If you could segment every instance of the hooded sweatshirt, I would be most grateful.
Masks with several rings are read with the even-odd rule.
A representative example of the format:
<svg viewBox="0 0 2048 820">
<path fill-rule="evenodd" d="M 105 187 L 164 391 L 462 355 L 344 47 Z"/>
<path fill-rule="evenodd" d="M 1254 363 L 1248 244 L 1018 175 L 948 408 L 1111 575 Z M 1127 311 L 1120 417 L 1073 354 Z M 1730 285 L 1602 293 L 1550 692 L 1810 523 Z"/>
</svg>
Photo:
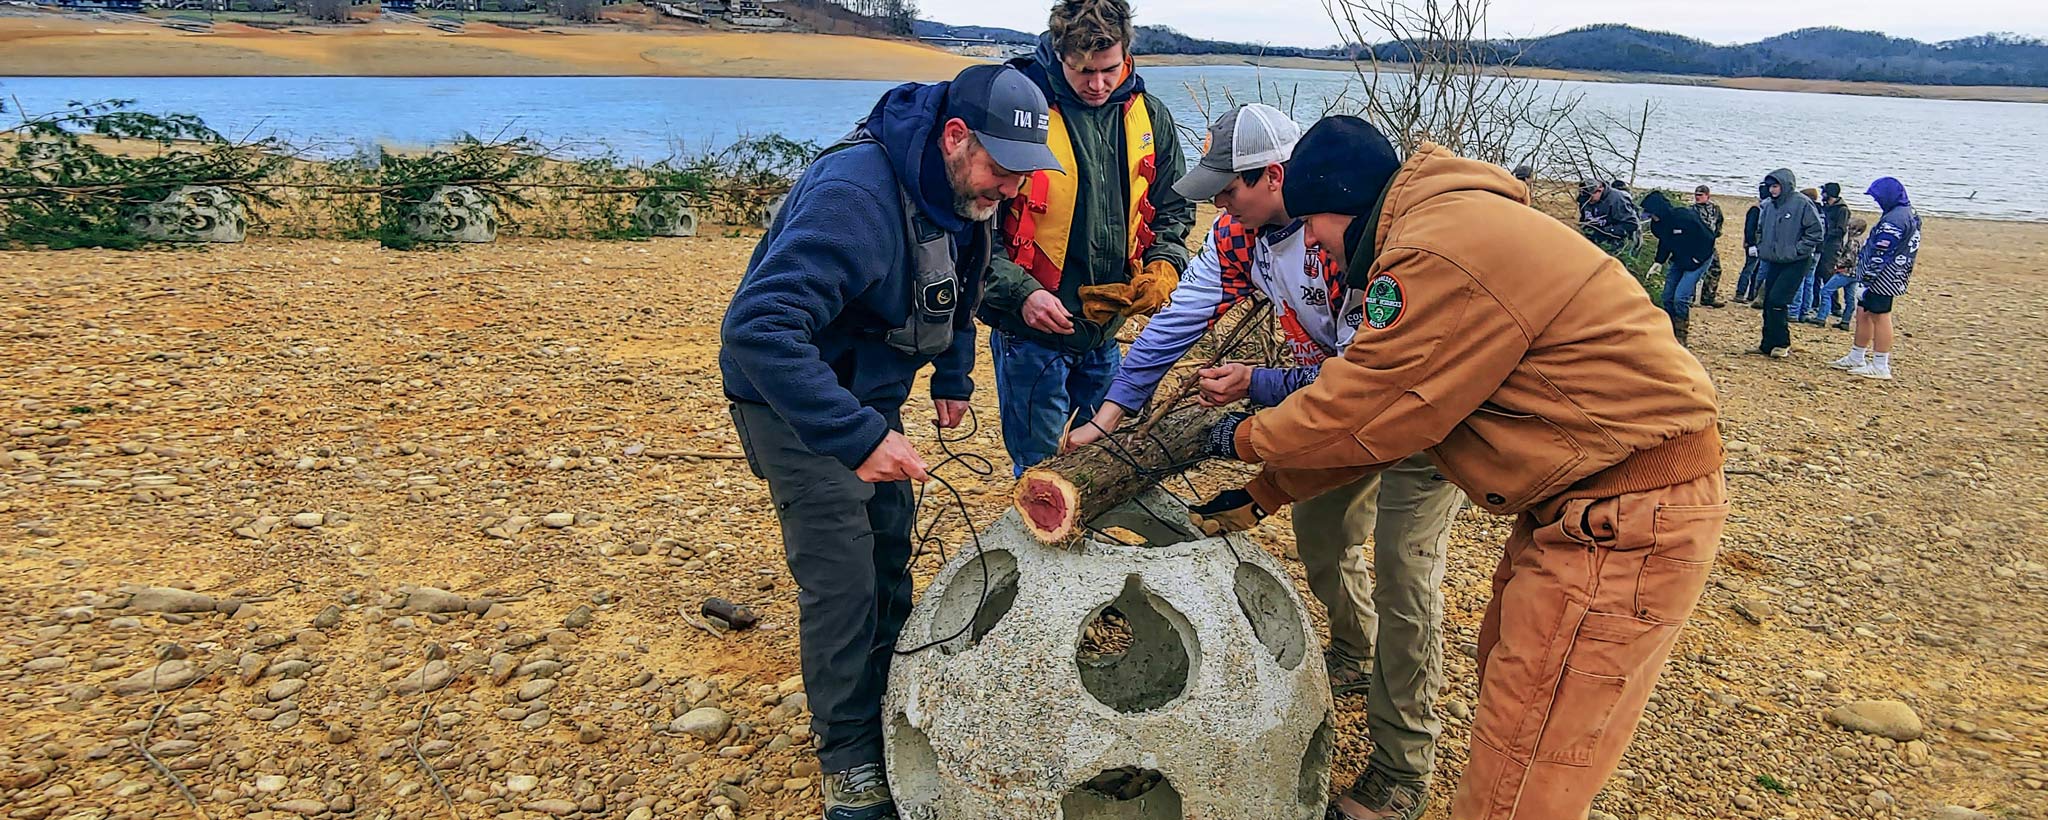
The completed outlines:
<svg viewBox="0 0 2048 820">
<path fill-rule="evenodd" d="M 1067 171 L 1079 181 L 1072 234 L 1057 294 L 1078 328 L 1070 335 L 1045 334 L 1026 325 L 1020 315 L 1025 299 L 1044 286 L 1003 254 L 994 260 L 981 318 L 997 330 L 1077 353 L 1112 343 L 1124 319 L 1120 315 L 1098 330 L 1082 319 L 1078 289 L 1084 286 L 1129 282 L 1128 164 L 1125 159 L 1124 104 L 1146 88 L 1142 79 L 1132 70 L 1103 106 L 1091 107 L 1082 102 L 1065 80 L 1050 34 L 1041 37 L 1036 54 L 1009 62 L 1039 86 L 1064 120 L 1078 167 Z M 1149 93 L 1144 98 L 1154 134 L 1156 175 L 1147 194 L 1155 209 L 1152 244 L 1138 255 L 1143 264 L 1165 259 L 1179 272 L 1190 258 L 1185 242 L 1195 218 L 1195 205 L 1173 191 L 1173 186 L 1184 174 L 1186 164 L 1170 110 Z M 1058 230 L 1066 226 L 1039 225 L 1041 231 Z"/>
<path fill-rule="evenodd" d="M 885 332 L 903 326 L 911 311 L 912 260 L 901 191 L 908 191 L 922 217 L 952 235 L 955 259 L 980 250 L 968 246 L 979 239 L 975 226 L 956 214 L 937 139 L 949 83 L 909 84 L 885 92 L 865 121 L 866 130 L 879 141 L 830 152 L 814 162 L 795 183 L 775 221 L 759 243 L 723 320 L 719 364 L 727 397 L 771 406 L 809 450 L 856 469 L 890 430 L 884 414 L 900 410 L 919 368 L 933 363 L 932 397 L 963 400 L 970 396 L 975 332 L 971 314 L 980 290 L 980 270 L 961 270 L 952 344 L 935 359 L 905 355 L 883 341 Z"/>
<path fill-rule="evenodd" d="M 1824 227 L 1823 250 L 1828 259 L 1838 257 L 1843 252 L 1846 240 L 1849 222 L 1852 218 L 1851 209 L 1840 197 L 1821 204 L 1821 214 Z"/>
<path fill-rule="evenodd" d="M 1795 175 L 1788 169 L 1779 169 L 1766 176 L 1764 182 L 1765 187 L 1775 180 L 1781 187 L 1779 196 L 1762 201 L 1759 217 L 1758 257 L 1764 261 L 1779 264 L 1788 264 L 1816 259 L 1824 237 L 1824 227 L 1816 204 L 1797 189 Z"/>
<path fill-rule="evenodd" d="M 1714 236 L 1692 208 L 1674 207 L 1660 191 L 1654 191 L 1643 201 L 1643 210 L 1652 217 L 1651 230 L 1658 241 L 1658 249 L 1653 264 L 1672 263 L 1673 271 L 1687 272 L 1699 269 L 1710 262 L 1714 251 Z"/>
<path fill-rule="evenodd" d="M 1904 185 L 1894 178 L 1885 176 L 1873 183 L 1867 191 L 1884 211 L 1860 252 L 1858 267 L 1863 282 L 1871 291 L 1881 295 L 1896 296 L 1905 293 L 1916 262 L 1921 239 L 1921 220 L 1914 211 Z"/>
</svg>

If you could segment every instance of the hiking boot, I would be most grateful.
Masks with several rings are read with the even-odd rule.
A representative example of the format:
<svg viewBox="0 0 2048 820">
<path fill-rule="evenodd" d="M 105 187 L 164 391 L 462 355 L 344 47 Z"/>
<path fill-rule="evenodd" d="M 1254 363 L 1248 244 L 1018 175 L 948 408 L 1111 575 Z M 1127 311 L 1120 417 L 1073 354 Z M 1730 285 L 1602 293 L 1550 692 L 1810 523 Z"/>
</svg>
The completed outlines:
<svg viewBox="0 0 2048 820">
<path fill-rule="evenodd" d="M 1844 331 L 1849 331 L 1853 329 L 1850 323 L 1846 321 L 1841 321 L 1836 324 L 1836 329 Z"/>
<path fill-rule="evenodd" d="M 1332 801 L 1325 816 L 1327 820 L 1366 820 L 1370 818 L 1386 818 L 1390 820 L 1417 820 L 1425 813 L 1429 800 L 1427 780 L 1402 780 L 1370 766 L 1342 795 L 1364 807 L 1368 813 L 1363 815 L 1352 815 L 1341 809 L 1339 801 Z"/>
<path fill-rule="evenodd" d="M 1344 660 L 1327 651 L 1323 654 L 1333 697 L 1340 697 L 1368 692 L 1371 682 L 1371 672 L 1359 665 Z"/>
<path fill-rule="evenodd" d="M 1689 318 L 1675 318 L 1671 320 L 1674 334 L 1678 342 L 1683 346 L 1688 343 L 1689 327 Z"/>
<path fill-rule="evenodd" d="M 1725 307 L 1728 303 L 1717 299 L 1701 302 L 1699 306 L 1707 308 L 1714 308 L 1716 309 Z"/>
<path fill-rule="evenodd" d="M 869 763 L 841 772 L 828 773 L 824 777 L 824 820 L 897 820 L 896 807 L 886 781 L 886 775 L 882 763 Z"/>
</svg>

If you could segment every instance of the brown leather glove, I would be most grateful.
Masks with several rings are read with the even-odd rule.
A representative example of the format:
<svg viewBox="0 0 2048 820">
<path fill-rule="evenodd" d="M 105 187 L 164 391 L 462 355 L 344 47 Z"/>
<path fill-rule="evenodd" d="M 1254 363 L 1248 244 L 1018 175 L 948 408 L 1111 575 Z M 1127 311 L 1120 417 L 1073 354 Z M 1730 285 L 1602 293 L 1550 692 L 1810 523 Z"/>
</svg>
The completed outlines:
<svg viewBox="0 0 2048 820">
<path fill-rule="evenodd" d="M 1098 325 L 1105 325 L 1119 313 L 1128 314 L 1133 296 L 1132 286 L 1126 282 L 1115 284 L 1082 286 L 1077 292 L 1081 305 L 1083 319 Z"/>
<path fill-rule="evenodd" d="M 1122 311 L 1124 316 L 1151 315 L 1164 306 L 1179 283 L 1179 275 L 1171 263 L 1165 260 L 1156 260 L 1143 266 L 1142 270 L 1135 271 L 1130 282 L 1131 290 L 1130 304 Z"/>
<path fill-rule="evenodd" d="M 1206 535 L 1213 537 L 1227 533 L 1247 530 L 1257 525 L 1266 514 L 1245 490 L 1235 489 L 1220 493 L 1209 501 L 1189 508 L 1190 521 Z"/>
</svg>

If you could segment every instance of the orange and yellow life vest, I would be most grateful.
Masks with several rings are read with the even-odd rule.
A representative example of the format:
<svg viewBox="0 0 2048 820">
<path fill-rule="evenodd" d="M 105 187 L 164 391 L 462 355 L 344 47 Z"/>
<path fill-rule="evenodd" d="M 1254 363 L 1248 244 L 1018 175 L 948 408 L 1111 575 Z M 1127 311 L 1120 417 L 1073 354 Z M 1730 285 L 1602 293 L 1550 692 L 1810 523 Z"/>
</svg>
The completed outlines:
<svg viewBox="0 0 2048 820">
<path fill-rule="evenodd" d="M 1058 290 L 1074 224 L 1074 216 L 1079 190 L 1078 168 L 1072 142 L 1058 107 L 1051 107 L 1048 146 L 1067 173 L 1033 172 L 1003 216 L 1003 232 L 1008 240 L 1008 256 L 1047 289 Z M 1134 263 L 1153 242 L 1152 220 L 1156 211 L 1147 194 L 1156 177 L 1156 148 L 1151 119 L 1142 94 L 1134 94 L 1123 104 L 1126 169 L 1128 175 L 1127 258 Z"/>
</svg>

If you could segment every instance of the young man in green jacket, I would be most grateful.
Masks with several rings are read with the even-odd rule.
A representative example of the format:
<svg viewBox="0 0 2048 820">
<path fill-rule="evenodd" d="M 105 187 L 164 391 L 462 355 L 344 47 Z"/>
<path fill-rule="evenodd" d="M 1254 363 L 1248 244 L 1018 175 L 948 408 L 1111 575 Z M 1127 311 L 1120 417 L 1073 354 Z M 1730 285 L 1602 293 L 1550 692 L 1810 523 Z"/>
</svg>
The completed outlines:
<svg viewBox="0 0 2048 820">
<path fill-rule="evenodd" d="M 1050 146 L 1066 173 L 1037 172 L 1004 211 L 998 230 L 999 245 L 979 317 L 993 328 L 990 339 L 1005 445 L 1017 474 L 1057 453 L 1064 432 L 1094 416 L 1121 361 L 1115 337 L 1125 318 L 1156 312 L 1175 288 L 1189 255 L 1184 243 L 1194 218 L 1194 205 L 1173 191 L 1186 165 L 1167 105 L 1146 94 L 1128 52 L 1133 36 L 1127 0 L 1059 0 L 1036 54 L 1010 63 L 1039 85 L 1050 102 Z"/>
</svg>

